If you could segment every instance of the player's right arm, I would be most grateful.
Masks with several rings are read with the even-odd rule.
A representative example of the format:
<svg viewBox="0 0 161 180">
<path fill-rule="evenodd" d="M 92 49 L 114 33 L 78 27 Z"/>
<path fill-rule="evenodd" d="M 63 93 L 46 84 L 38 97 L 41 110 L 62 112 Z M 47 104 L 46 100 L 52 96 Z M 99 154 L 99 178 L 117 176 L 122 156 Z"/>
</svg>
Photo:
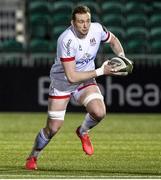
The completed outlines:
<svg viewBox="0 0 161 180">
<path fill-rule="evenodd" d="M 76 83 L 84 81 L 92 78 L 96 78 L 97 77 L 105 74 L 106 75 L 112 75 L 113 72 L 116 72 L 113 68 L 105 63 L 99 68 L 95 70 L 90 71 L 86 71 L 80 72 L 81 71 L 76 71 L 75 61 L 74 60 L 72 61 L 66 61 L 62 62 L 64 68 L 65 74 L 67 78 L 70 83 Z"/>
</svg>

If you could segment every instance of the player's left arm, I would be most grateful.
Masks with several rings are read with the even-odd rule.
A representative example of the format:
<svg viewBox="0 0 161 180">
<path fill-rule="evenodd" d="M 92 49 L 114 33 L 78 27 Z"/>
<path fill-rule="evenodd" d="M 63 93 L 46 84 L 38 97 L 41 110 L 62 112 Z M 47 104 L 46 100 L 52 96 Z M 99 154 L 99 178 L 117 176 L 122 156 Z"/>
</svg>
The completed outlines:
<svg viewBox="0 0 161 180">
<path fill-rule="evenodd" d="M 125 57 L 125 53 L 123 48 L 118 38 L 111 32 L 106 29 L 106 27 L 102 26 L 102 34 L 103 40 L 105 36 L 106 33 L 107 38 L 105 40 L 102 41 L 109 44 L 114 53 L 124 61 L 127 66 L 128 72 L 131 73 L 133 68 L 133 62 L 127 58 Z"/>
<path fill-rule="evenodd" d="M 106 27 L 102 25 L 101 26 L 101 41 L 105 43 L 108 43 L 108 46 L 109 44 L 112 50 L 116 55 L 116 56 L 120 56 L 125 57 L 125 53 L 123 48 L 119 40 L 112 32 L 108 31 Z"/>
<path fill-rule="evenodd" d="M 119 40 L 114 34 L 110 32 L 110 38 L 109 42 L 108 42 L 113 52 L 118 56 L 125 57 L 125 53 L 123 48 Z"/>
<path fill-rule="evenodd" d="M 127 66 L 127 69 L 128 73 L 131 73 L 133 69 L 133 61 L 132 61 L 125 57 L 124 49 L 123 48 L 119 40 L 114 34 L 110 32 L 110 37 L 111 35 L 109 42 L 109 44 L 115 54 L 123 60 Z"/>
</svg>

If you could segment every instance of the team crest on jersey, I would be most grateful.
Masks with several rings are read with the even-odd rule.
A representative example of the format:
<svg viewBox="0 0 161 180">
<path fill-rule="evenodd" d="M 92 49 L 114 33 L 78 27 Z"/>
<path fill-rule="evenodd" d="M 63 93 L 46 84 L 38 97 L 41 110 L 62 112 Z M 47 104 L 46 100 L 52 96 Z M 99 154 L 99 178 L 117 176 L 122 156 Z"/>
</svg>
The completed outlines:
<svg viewBox="0 0 161 180">
<path fill-rule="evenodd" d="M 95 46 L 96 45 L 96 41 L 95 38 L 91 38 L 93 39 L 90 39 L 90 44 L 91 46 Z"/>
</svg>

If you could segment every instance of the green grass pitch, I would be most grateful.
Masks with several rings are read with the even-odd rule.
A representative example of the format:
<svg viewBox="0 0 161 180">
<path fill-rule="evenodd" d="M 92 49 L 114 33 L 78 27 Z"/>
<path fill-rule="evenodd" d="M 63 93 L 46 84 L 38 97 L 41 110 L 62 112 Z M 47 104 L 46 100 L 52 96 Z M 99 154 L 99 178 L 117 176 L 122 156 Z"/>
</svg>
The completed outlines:
<svg viewBox="0 0 161 180">
<path fill-rule="evenodd" d="M 83 113 L 67 113 L 64 125 L 60 131 L 42 153 L 38 161 L 38 171 L 28 171 L 24 169 L 25 160 L 31 149 L 35 137 L 38 131 L 45 125 L 46 119 L 46 113 L 0 113 L 0 178 L 11 178 L 15 179 L 26 178 L 76 178 L 106 178 L 137 177 L 141 178 L 146 177 L 161 177 L 161 114 L 108 114 L 106 118 L 96 127 L 89 133 L 94 146 L 95 151 L 94 155 L 90 157 L 84 154 L 81 147 L 80 141 L 76 135 L 75 130 L 80 124 L 83 121 L 84 115 Z"/>
</svg>

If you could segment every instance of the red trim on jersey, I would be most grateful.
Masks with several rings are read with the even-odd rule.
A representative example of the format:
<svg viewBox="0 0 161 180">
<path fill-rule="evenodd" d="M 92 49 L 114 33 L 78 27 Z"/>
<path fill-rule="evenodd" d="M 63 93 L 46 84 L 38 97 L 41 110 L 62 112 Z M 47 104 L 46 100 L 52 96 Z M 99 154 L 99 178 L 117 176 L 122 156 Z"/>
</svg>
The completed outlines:
<svg viewBox="0 0 161 180">
<path fill-rule="evenodd" d="M 75 59 L 75 57 L 69 57 L 67 58 L 60 58 L 61 61 L 64 62 L 74 61 Z"/>
<path fill-rule="evenodd" d="M 110 32 L 107 32 L 107 38 L 101 42 L 106 42 L 110 37 Z"/>
<path fill-rule="evenodd" d="M 48 98 L 53 99 L 63 99 L 70 98 L 70 95 L 58 96 L 53 96 L 49 95 Z"/>
<path fill-rule="evenodd" d="M 79 88 L 78 87 L 78 91 L 79 91 L 85 88 L 93 85 L 98 85 L 94 83 L 93 83 L 91 84 L 90 84 L 83 86 Z"/>
</svg>

